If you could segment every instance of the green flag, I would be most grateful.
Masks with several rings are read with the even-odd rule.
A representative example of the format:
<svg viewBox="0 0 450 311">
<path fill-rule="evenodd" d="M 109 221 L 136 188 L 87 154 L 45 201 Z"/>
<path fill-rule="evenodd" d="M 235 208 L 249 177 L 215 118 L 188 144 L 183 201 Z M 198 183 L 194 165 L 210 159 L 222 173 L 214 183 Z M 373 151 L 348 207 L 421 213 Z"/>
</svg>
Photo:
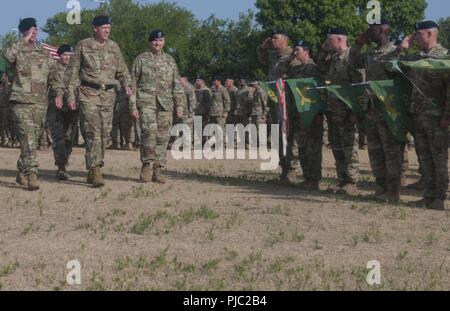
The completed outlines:
<svg viewBox="0 0 450 311">
<path fill-rule="evenodd" d="M 334 94 L 350 108 L 356 114 L 360 117 L 364 116 L 363 104 L 367 102 L 368 95 L 367 90 L 364 84 L 357 84 L 355 85 L 329 86 L 325 87 L 329 90 L 328 91 Z"/>
<path fill-rule="evenodd" d="M 272 121 L 272 123 L 278 123 L 279 121 L 279 113 L 278 115 L 279 108 L 279 104 L 276 86 L 275 82 L 272 83 L 268 82 L 259 82 L 260 86 L 266 93 L 268 97 L 268 104 L 270 108 L 270 112 Z"/>
<path fill-rule="evenodd" d="M 369 84 L 371 90 L 378 100 L 376 102 L 383 114 L 393 135 L 400 141 L 405 142 L 406 140 L 406 134 L 409 127 L 410 129 L 410 120 L 407 113 L 407 105 L 410 99 L 412 89 L 412 85 L 405 79 L 399 79 L 394 80 L 370 81 Z"/>
<path fill-rule="evenodd" d="M 409 61 L 404 61 L 400 62 L 401 65 L 417 70 L 428 70 L 444 72 L 450 72 L 450 60 L 449 58 L 445 58 L 443 59 L 425 59 L 413 62 Z"/>
<path fill-rule="evenodd" d="M 308 79 L 298 79 L 286 80 L 289 87 L 294 98 L 297 110 L 300 114 L 301 122 L 304 127 L 309 127 L 313 122 L 315 118 L 318 113 L 324 112 L 326 105 L 326 95 L 324 94 L 324 90 L 315 89 L 324 84 L 320 79 L 312 78 Z"/>
<path fill-rule="evenodd" d="M 260 82 L 260 85 L 263 90 L 267 93 L 268 97 L 273 103 L 278 104 L 277 90 L 276 87 L 275 83 L 265 82 Z"/>
</svg>

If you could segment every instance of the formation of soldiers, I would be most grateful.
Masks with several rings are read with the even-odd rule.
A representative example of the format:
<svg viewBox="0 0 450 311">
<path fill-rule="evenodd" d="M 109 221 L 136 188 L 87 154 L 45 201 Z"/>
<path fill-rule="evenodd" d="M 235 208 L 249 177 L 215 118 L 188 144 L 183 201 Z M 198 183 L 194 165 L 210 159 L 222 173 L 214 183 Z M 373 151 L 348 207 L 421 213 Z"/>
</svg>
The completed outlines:
<svg viewBox="0 0 450 311">
<path fill-rule="evenodd" d="M 111 143 L 113 148 L 139 148 L 142 167 L 139 178 L 142 183 L 151 182 L 165 183 L 162 172 L 166 165 L 166 152 L 173 123 L 182 122 L 192 129 L 194 116 L 202 116 L 203 127 L 212 122 L 223 127 L 227 124 L 272 124 L 267 95 L 256 80 L 242 77 L 235 82 L 232 78 L 215 77 L 210 88 L 202 77 L 197 78 L 193 86 L 186 77 L 181 77 L 175 60 L 164 52 L 165 34 L 160 30 L 151 31 L 149 38 L 149 51 L 139 54 L 129 72 L 118 45 L 109 39 L 112 23 L 108 16 L 96 16 L 93 21 L 94 36 L 81 41 L 75 48 L 64 44 L 59 49 L 60 61 L 54 63 L 47 52 L 36 42 L 37 26 L 33 18 L 22 19 L 19 28 L 23 38 L 6 51 L 4 56 L 13 69 L 14 77 L 10 82 L 4 75 L 1 86 L 0 119 L 2 125 L 0 135 L 2 145 L 20 143 L 21 153 L 17 165 L 18 171 L 17 182 L 30 190 L 39 190 L 36 150 L 46 119 L 50 129 L 58 180 L 70 179 L 67 169 L 78 123 L 86 145 L 87 182 L 95 187 L 105 186 L 102 171 L 107 146 Z M 389 40 L 390 24 L 384 20 L 372 26 L 360 36 L 351 48 L 344 28 L 330 28 L 320 51 L 315 52 L 307 42 L 299 39 L 293 48 L 289 44 L 289 35 L 277 30 L 257 48 L 258 59 L 269 68 L 268 76 L 269 82 L 278 79 L 319 78 L 333 85 L 339 85 L 391 78 L 397 74 L 388 64 L 395 59 L 409 59 L 440 58 L 448 55 L 448 51 L 438 43 L 438 24 L 430 21 L 419 23 L 414 34 L 407 37 L 398 47 Z M 353 196 L 358 195 L 359 170 L 356 131 L 357 117 L 338 97 L 328 94 L 326 112 L 318 115 L 310 127 L 303 126 L 294 104 L 289 106 L 289 132 L 286 156 L 280 156 L 281 182 L 296 185 L 298 167 L 302 169 L 304 180 L 299 186 L 310 191 L 318 191 L 322 177 L 322 150 L 326 133 L 335 159 L 338 184 L 335 192 Z M 409 110 L 413 120 L 412 135 L 415 141 L 422 178 L 420 184 L 424 190 L 423 199 L 412 205 L 443 210 L 448 186 L 448 128 L 450 124 L 450 100 L 448 77 L 430 72 L 417 72 L 412 70 L 406 74 L 415 85 Z M 365 129 L 370 160 L 378 189 L 373 195 L 374 199 L 394 203 L 399 203 L 406 144 L 394 137 L 382 115 L 377 99 L 367 94 L 364 120 L 359 120 L 361 127 Z M 415 42 L 421 50 L 417 54 L 406 56 L 406 52 Z M 377 46 L 365 51 L 364 46 L 372 42 Z"/>
</svg>

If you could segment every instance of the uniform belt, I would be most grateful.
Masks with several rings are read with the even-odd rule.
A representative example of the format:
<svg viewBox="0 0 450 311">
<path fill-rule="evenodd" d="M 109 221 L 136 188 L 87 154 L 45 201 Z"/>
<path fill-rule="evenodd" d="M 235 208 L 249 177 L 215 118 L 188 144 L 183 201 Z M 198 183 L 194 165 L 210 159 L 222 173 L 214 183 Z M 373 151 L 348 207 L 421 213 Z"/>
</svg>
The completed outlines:
<svg viewBox="0 0 450 311">
<path fill-rule="evenodd" d="M 115 84 L 100 84 L 84 81 L 82 81 L 81 84 L 83 86 L 89 87 L 97 90 L 101 90 L 106 91 L 115 88 Z"/>
</svg>

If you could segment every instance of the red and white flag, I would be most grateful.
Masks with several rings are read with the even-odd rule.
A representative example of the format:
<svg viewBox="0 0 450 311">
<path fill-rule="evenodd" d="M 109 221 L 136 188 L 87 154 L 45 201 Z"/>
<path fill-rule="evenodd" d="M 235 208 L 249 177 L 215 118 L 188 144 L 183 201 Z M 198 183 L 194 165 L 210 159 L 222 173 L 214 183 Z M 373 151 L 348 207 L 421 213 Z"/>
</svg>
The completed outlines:
<svg viewBox="0 0 450 311">
<path fill-rule="evenodd" d="M 41 46 L 51 54 L 52 58 L 56 61 L 60 60 L 60 58 L 57 52 L 58 50 L 59 49 L 55 47 L 45 43 L 42 43 Z"/>
</svg>

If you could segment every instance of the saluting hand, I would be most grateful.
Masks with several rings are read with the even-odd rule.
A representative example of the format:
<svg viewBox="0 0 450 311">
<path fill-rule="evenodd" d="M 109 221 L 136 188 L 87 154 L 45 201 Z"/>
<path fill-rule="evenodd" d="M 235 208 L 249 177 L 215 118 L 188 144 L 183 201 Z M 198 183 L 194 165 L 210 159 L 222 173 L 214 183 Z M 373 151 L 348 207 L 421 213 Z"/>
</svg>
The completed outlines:
<svg viewBox="0 0 450 311">
<path fill-rule="evenodd" d="M 403 41 L 400 46 L 401 49 L 408 49 L 412 47 L 414 43 L 415 38 L 415 34 L 410 34 L 412 35 L 407 36 Z"/>
</svg>

